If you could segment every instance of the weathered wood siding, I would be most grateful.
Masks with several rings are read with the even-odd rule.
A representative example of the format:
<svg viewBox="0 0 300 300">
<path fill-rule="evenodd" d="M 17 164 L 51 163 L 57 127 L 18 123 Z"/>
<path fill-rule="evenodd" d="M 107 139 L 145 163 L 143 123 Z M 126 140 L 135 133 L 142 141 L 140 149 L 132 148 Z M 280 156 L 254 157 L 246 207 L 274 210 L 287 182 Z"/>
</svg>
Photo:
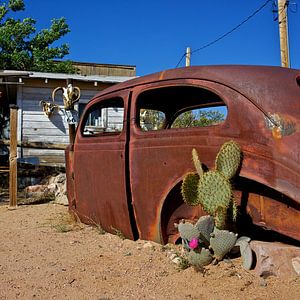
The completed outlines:
<svg viewBox="0 0 300 300">
<path fill-rule="evenodd" d="M 40 100 L 52 101 L 51 96 L 53 89 L 53 87 L 22 86 L 19 90 L 20 95 L 18 95 L 19 117 L 19 125 L 20 131 L 19 136 L 19 140 L 31 142 L 44 142 L 68 145 L 69 140 L 68 124 L 62 111 L 57 110 L 49 119 L 44 113 L 40 104 Z M 64 164 L 64 150 L 38 149 L 32 149 L 24 148 L 21 152 L 22 158 L 28 161 L 32 161 L 50 165 L 59 165 Z M 81 103 L 87 103 L 99 90 L 81 90 Z M 57 104 L 63 109 L 63 103 L 61 95 L 57 95 L 55 102 Z"/>
<path fill-rule="evenodd" d="M 77 62 L 73 62 L 73 65 L 79 70 L 79 74 L 84 75 L 95 75 L 116 76 L 135 76 L 136 74 L 136 67 L 134 66 L 115 65 L 103 64 L 89 63 Z"/>
</svg>

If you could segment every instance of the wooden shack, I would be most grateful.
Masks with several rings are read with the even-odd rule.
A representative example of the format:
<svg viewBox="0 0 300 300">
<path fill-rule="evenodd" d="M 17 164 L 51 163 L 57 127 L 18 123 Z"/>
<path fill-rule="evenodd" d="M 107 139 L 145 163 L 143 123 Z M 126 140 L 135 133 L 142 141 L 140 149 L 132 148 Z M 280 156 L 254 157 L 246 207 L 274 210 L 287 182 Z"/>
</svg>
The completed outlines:
<svg viewBox="0 0 300 300">
<path fill-rule="evenodd" d="M 18 148 L 18 157 L 19 161 L 30 163 L 43 165 L 60 166 L 64 166 L 64 150 L 58 149 L 68 144 L 69 140 L 68 124 L 63 110 L 56 110 L 50 118 L 45 115 L 40 104 L 41 100 L 52 102 L 52 91 L 57 87 L 66 87 L 68 82 L 72 82 L 72 85 L 80 88 L 81 94 L 80 100 L 76 103 L 75 108 L 80 115 L 88 101 L 98 92 L 114 84 L 128 80 L 135 76 L 135 66 L 128 66 L 79 63 L 74 63 L 79 70 L 79 74 L 65 74 L 17 71 L 1 71 L 0 74 L 2 88 L 8 102 L 16 104 L 19 108 L 18 113 L 18 141 L 21 145 L 33 143 L 40 144 L 44 143 L 48 145 L 48 149 L 30 148 L 22 146 Z M 62 93 L 56 95 L 55 102 L 59 107 L 63 108 Z M 6 84 L 6 89 L 3 88 Z"/>
</svg>

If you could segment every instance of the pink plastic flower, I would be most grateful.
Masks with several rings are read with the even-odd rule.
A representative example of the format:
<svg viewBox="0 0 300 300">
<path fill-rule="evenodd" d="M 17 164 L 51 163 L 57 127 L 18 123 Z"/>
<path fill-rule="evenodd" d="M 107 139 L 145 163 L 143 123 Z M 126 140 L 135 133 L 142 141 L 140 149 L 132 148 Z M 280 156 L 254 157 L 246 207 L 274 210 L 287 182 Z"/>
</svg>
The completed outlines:
<svg viewBox="0 0 300 300">
<path fill-rule="evenodd" d="M 189 246 L 192 250 L 193 249 L 197 248 L 199 243 L 198 240 L 199 239 L 194 238 L 189 242 Z"/>
</svg>

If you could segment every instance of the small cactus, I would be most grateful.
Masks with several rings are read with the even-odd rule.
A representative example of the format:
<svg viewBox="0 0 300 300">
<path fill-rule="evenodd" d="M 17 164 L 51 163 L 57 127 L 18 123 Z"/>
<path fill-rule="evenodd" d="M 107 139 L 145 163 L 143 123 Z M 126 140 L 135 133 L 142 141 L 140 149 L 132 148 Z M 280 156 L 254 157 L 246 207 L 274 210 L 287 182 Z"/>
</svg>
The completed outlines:
<svg viewBox="0 0 300 300">
<path fill-rule="evenodd" d="M 192 173 L 188 173 L 185 177 L 182 184 L 181 189 L 184 201 L 188 204 L 192 206 L 199 205 L 198 201 L 198 197 L 197 188 L 199 180 L 199 176 L 196 174 Z"/>
<path fill-rule="evenodd" d="M 236 242 L 235 246 L 239 246 L 240 247 L 240 251 L 243 262 L 243 265 L 244 269 L 249 270 L 250 270 L 253 263 L 253 256 L 251 248 L 249 242 L 250 242 L 250 238 L 249 237 L 241 236 Z"/>
<path fill-rule="evenodd" d="M 201 216 L 198 220 L 195 225 L 188 222 L 183 222 L 174 226 L 178 228 L 183 244 L 183 249 L 188 252 L 186 256 L 190 265 L 194 267 L 197 270 L 202 270 L 204 266 L 208 265 L 214 260 L 215 264 L 231 251 L 234 252 L 239 249 L 243 260 L 243 267 L 248 270 L 251 268 L 253 260 L 252 253 L 249 243 L 250 238 L 242 236 L 237 241 L 237 234 L 234 233 L 227 230 L 221 230 L 215 227 L 213 216 L 206 215 L 208 216 Z"/>
<path fill-rule="evenodd" d="M 184 202 L 192 206 L 201 205 L 202 209 L 210 215 L 206 216 L 201 216 L 195 225 L 187 222 L 178 225 L 178 229 L 183 241 L 184 248 L 188 251 L 187 258 L 190 264 L 196 269 L 201 270 L 213 261 L 218 262 L 234 248 L 239 248 L 243 259 L 243 265 L 245 269 L 250 269 L 252 264 L 252 252 L 249 243 L 250 238 L 242 237 L 237 240 L 238 235 L 225 229 L 228 225 L 229 220 L 235 221 L 237 216 L 237 205 L 233 198 L 232 186 L 230 181 L 236 173 L 239 167 L 241 159 L 241 151 L 239 145 L 232 140 L 223 144 L 215 160 L 215 169 L 204 172 L 196 149 L 192 149 L 192 158 L 197 173 L 188 173 L 185 177 L 181 189 Z"/>
<path fill-rule="evenodd" d="M 218 261 L 222 260 L 225 255 L 234 247 L 237 240 L 237 234 L 230 232 L 227 230 L 220 230 L 216 228 L 215 228 L 212 234 L 211 233 L 210 246 L 214 252 L 214 256 Z"/>
<path fill-rule="evenodd" d="M 240 148 L 238 144 L 232 141 L 230 141 L 223 144 L 216 158 L 215 165 L 215 169 L 217 170 L 225 176 L 228 180 L 232 178 L 234 176 L 238 169 L 240 164 L 241 158 L 241 152 Z"/>
<path fill-rule="evenodd" d="M 198 239 L 200 235 L 200 232 L 197 227 L 196 227 L 192 224 L 188 222 L 182 223 L 182 222 L 178 224 L 178 230 L 180 234 L 181 238 L 187 240 L 188 242 L 192 240 L 194 238 Z"/>
<path fill-rule="evenodd" d="M 209 216 L 201 216 L 197 222 L 196 221 L 195 227 L 199 230 L 200 234 L 200 239 L 207 245 L 209 245 L 210 236 L 213 231 L 214 227 L 214 221 L 213 217 Z"/>
<path fill-rule="evenodd" d="M 212 262 L 213 258 L 209 250 L 204 248 L 200 248 L 202 249 L 198 252 L 193 250 L 189 252 L 187 257 L 190 264 L 195 268 L 199 270 L 203 267 L 210 264 Z"/>
<path fill-rule="evenodd" d="M 204 172 L 202 168 L 202 164 L 201 163 L 197 152 L 196 149 L 193 149 L 192 152 L 192 157 L 194 165 L 199 176 L 200 177 L 202 176 Z"/>
<path fill-rule="evenodd" d="M 237 171 L 241 160 L 241 151 L 239 145 L 233 141 L 230 141 L 223 144 L 216 158 L 215 165 L 215 169 L 207 172 L 203 172 L 202 166 L 197 152 L 194 148 L 192 151 L 192 156 L 194 164 L 198 174 L 188 173 L 184 178 L 181 191 L 182 191 L 183 200 L 190 206 L 201 205 L 204 211 L 215 218 L 215 224 L 220 229 L 224 229 L 226 228 L 228 216 L 235 220 L 237 213 L 237 206 L 233 198 L 232 187 L 230 181 Z"/>
</svg>

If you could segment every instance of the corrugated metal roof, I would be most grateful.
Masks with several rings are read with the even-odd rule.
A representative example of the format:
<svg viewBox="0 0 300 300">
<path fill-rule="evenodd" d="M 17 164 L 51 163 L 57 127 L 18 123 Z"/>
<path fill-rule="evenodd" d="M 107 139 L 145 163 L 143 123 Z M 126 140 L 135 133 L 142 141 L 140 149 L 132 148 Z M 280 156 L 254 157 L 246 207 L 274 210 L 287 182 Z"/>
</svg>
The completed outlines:
<svg viewBox="0 0 300 300">
<path fill-rule="evenodd" d="M 81 81 L 101 82 L 106 83 L 118 83 L 126 81 L 134 78 L 136 77 L 122 76 L 114 76 L 96 75 L 82 76 L 84 75 L 72 74 L 54 73 L 34 72 L 18 71 L 10 70 L 4 70 L 0 72 L 0 76 L 16 76 L 21 77 L 25 76 L 31 78 L 55 79 L 65 79 L 65 80 L 69 79 Z"/>
</svg>

